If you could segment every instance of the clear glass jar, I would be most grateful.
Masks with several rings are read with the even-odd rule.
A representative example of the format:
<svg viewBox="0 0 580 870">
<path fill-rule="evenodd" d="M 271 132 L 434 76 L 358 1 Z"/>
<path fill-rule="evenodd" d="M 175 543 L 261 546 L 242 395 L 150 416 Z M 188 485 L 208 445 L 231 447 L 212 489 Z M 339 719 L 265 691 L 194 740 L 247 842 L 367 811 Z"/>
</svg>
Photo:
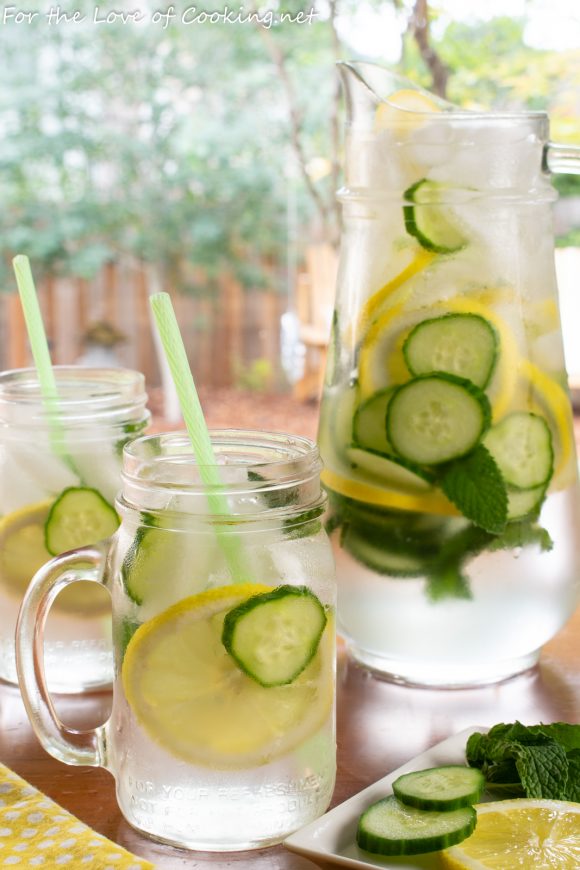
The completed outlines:
<svg viewBox="0 0 580 870">
<path fill-rule="evenodd" d="M 573 611 L 579 595 L 580 552 L 574 544 L 580 513 L 574 436 L 563 353 L 554 265 L 551 205 L 555 196 L 546 167 L 572 167 L 572 156 L 548 142 L 548 120 L 544 113 L 493 114 L 461 111 L 372 64 L 346 64 L 342 69 L 349 112 L 346 185 L 340 193 L 344 216 L 337 294 L 319 433 L 337 568 L 339 625 L 356 659 L 382 675 L 405 682 L 437 686 L 465 686 L 501 680 L 536 664 L 541 646 L 553 637 Z"/>
<path fill-rule="evenodd" d="M 120 483 L 122 452 L 127 441 L 144 432 L 149 420 L 142 374 L 124 369 L 95 369 L 76 367 L 55 367 L 58 400 L 52 404 L 43 400 L 35 369 L 6 371 L 0 377 L 0 679 L 17 683 L 14 647 L 14 634 L 19 606 L 32 575 L 61 548 L 50 542 L 52 552 L 47 549 L 47 523 L 60 530 L 64 547 L 93 543 L 90 534 L 93 527 L 82 492 L 77 504 L 73 490 L 97 491 L 89 496 L 88 508 L 103 506 L 107 517 L 106 532 L 112 531 L 118 523 L 113 506 Z M 47 676 L 52 691 L 77 692 L 110 685 L 113 671 L 108 596 L 88 583 L 63 594 L 54 601 L 47 626 L 45 656 Z M 67 489 L 73 498 L 59 501 L 65 512 L 49 521 L 52 509 Z"/>
<path fill-rule="evenodd" d="M 122 522 L 109 547 L 89 548 L 58 558 L 36 575 L 22 610 L 18 638 L 19 676 L 30 719 L 47 751 L 68 763 L 102 765 L 116 776 L 118 806 L 131 825 L 155 839 L 191 849 L 230 851 L 261 847 L 278 841 L 323 813 L 330 802 L 335 780 L 335 590 L 332 552 L 321 520 L 326 501 L 320 487 L 318 447 L 306 439 L 284 435 L 230 430 L 211 433 L 222 484 L 212 487 L 203 484 L 186 434 L 176 433 L 139 438 L 125 449 L 122 494 L 116 503 Z M 93 565 L 92 579 L 103 583 L 112 594 L 115 677 L 111 719 L 101 728 L 78 737 L 55 720 L 34 652 L 41 634 L 43 602 L 56 587 L 88 576 L 86 565 Z M 227 500 L 227 513 L 208 512 L 215 496 Z M 237 621 L 245 614 L 254 620 L 237 634 Z"/>
</svg>

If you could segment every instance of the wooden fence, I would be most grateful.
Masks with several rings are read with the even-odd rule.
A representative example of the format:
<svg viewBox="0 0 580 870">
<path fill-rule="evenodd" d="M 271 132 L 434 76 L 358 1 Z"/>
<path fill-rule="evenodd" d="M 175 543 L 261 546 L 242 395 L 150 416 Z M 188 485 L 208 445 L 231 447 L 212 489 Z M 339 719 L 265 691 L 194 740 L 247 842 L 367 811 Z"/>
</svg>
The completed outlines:
<svg viewBox="0 0 580 870">
<path fill-rule="evenodd" d="M 85 333 L 92 325 L 104 321 L 123 333 L 126 339 L 115 350 L 121 364 L 144 372 L 149 388 L 160 385 L 161 377 L 151 325 L 148 298 L 150 293 L 161 288 L 155 275 L 142 263 L 121 262 L 107 265 L 95 279 L 53 278 L 39 282 L 38 291 L 54 364 L 70 364 L 76 362 L 86 349 Z M 280 318 L 287 305 L 284 295 L 271 290 L 245 290 L 232 276 L 224 275 L 220 282 L 218 293 L 209 299 L 171 292 L 194 375 L 201 385 L 222 387 L 241 382 L 256 360 L 266 360 L 273 388 L 280 379 Z M 16 293 L 0 293 L 0 370 L 32 365 L 21 307 Z"/>
</svg>

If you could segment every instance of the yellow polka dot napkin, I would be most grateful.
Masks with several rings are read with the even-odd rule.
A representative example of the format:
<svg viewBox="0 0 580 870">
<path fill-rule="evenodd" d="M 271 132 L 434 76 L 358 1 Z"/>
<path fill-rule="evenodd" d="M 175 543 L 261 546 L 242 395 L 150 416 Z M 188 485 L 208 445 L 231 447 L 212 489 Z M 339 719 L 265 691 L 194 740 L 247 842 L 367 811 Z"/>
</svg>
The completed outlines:
<svg viewBox="0 0 580 870">
<path fill-rule="evenodd" d="M 73 870 L 150 870 L 154 865 L 133 855 L 91 829 L 5 766 L 0 763 L 0 867 L 33 868 Z"/>
</svg>

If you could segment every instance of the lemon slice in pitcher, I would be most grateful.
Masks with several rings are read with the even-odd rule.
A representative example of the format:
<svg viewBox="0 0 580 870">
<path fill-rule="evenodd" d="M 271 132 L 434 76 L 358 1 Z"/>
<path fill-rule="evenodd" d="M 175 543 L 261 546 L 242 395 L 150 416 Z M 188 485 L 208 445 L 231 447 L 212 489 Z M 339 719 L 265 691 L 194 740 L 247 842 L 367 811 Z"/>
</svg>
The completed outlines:
<svg viewBox="0 0 580 870">
<path fill-rule="evenodd" d="M 477 825 L 474 833 L 460 844 L 452 847 L 443 853 L 445 866 L 454 870 L 509 870 L 516 867 L 550 870 L 576 870 L 580 865 L 580 804 L 563 801 L 535 799 L 516 799 L 481 804 L 477 806 Z"/>
<path fill-rule="evenodd" d="M 45 524 L 54 502 L 49 500 L 24 507 L 0 519 L 0 584 L 7 592 L 22 598 L 32 577 L 52 556 L 45 546 Z M 94 616 L 106 612 L 110 605 L 110 599 L 107 592 L 94 582 L 79 582 L 68 587 L 59 594 L 52 605 L 55 610 L 80 616 Z"/>
<path fill-rule="evenodd" d="M 322 726 L 331 708 L 333 695 L 333 624 L 328 621 L 316 653 L 308 665 L 289 685 L 263 687 L 241 670 L 222 644 L 223 623 L 227 613 L 251 597 L 271 590 L 262 584 L 235 584 L 214 589 L 184 599 L 140 627 L 128 645 L 122 668 L 122 681 L 127 699 L 138 721 L 150 738 L 172 755 L 189 763 L 222 769 L 245 768 L 264 764 L 293 750 Z"/>
<path fill-rule="evenodd" d="M 441 112 L 441 105 L 423 91 L 410 88 L 403 88 L 388 96 L 378 107 L 375 116 L 375 129 L 394 128 L 401 128 L 410 130 L 423 124 L 425 120 L 425 115 Z"/>
</svg>

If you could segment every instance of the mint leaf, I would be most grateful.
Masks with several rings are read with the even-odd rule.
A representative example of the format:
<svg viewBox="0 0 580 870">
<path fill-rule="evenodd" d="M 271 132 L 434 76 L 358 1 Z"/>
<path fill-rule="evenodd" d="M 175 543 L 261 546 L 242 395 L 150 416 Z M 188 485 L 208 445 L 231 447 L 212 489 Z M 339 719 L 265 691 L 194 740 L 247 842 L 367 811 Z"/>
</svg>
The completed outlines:
<svg viewBox="0 0 580 870">
<path fill-rule="evenodd" d="M 435 568 L 430 571 L 428 576 L 427 595 L 430 600 L 434 602 L 450 598 L 472 599 L 472 596 L 468 580 L 462 573 L 458 565 L 449 565 L 441 568 Z"/>
<path fill-rule="evenodd" d="M 516 765 L 526 797 L 533 798 L 564 799 L 568 780 L 568 766 L 566 753 L 562 746 L 553 740 L 546 739 L 546 742 L 533 745 L 514 744 L 513 750 L 516 757 Z"/>
<path fill-rule="evenodd" d="M 488 532 L 495 534 L 503 533 L 507 520 L 507 494 L 506 487 L 496 462 L 486 448 L 480 444 L 466 456 L 451 463 L 446 468 L 441 479 L 441 487 L 446 496 L 461 512 L 468 519 Z"/>
<path fill-rule="evenodd" d="M 481 769 L 486 779 L 487 787 L 493 791 L 499 790 L 504 797 L 510 794 L 522 794 L 527 797 L 563 800 L 580 800 L 580 726 L 563 723 L 528 726 L 516 722 L 512 724 L 500 724 L 493 727 L 486 735 L 476 734 L 469 738 L 466 748 L 467 761 L 472 766 Z"/>
<path fill-rule="evenodd" d="M 438 552 L 429 565 L 427 594 L 432 601 L 436 601 L 451 597 L 468 599 L 472 597 L 468 579 L 463 572 L 463 566 L 469 557 L 475 555 L 486 547 L 489 541 L 493 539 L 491 535 L 476 526 L 470 524 L 443 542 Z"/>
<path fill-rule="evenodd" d="M 533 521 L 525 521 L 521 522 L 512 522 L 508 524 L 502 534 L 496 537 L 490 544 L 490 550 L 511 549 L 537 544 L 543 552 L 550 551 L 553 547 L 553 542 L 547 530 L 543 528 Z"/>
<path fill-rule="evenodd" d="M 580 749 L 575 749 L 567 753 L 568 771 L 568 784 L 566 792 L 565 799 L 577 802 L 580 802 Z"/>
</svg>

